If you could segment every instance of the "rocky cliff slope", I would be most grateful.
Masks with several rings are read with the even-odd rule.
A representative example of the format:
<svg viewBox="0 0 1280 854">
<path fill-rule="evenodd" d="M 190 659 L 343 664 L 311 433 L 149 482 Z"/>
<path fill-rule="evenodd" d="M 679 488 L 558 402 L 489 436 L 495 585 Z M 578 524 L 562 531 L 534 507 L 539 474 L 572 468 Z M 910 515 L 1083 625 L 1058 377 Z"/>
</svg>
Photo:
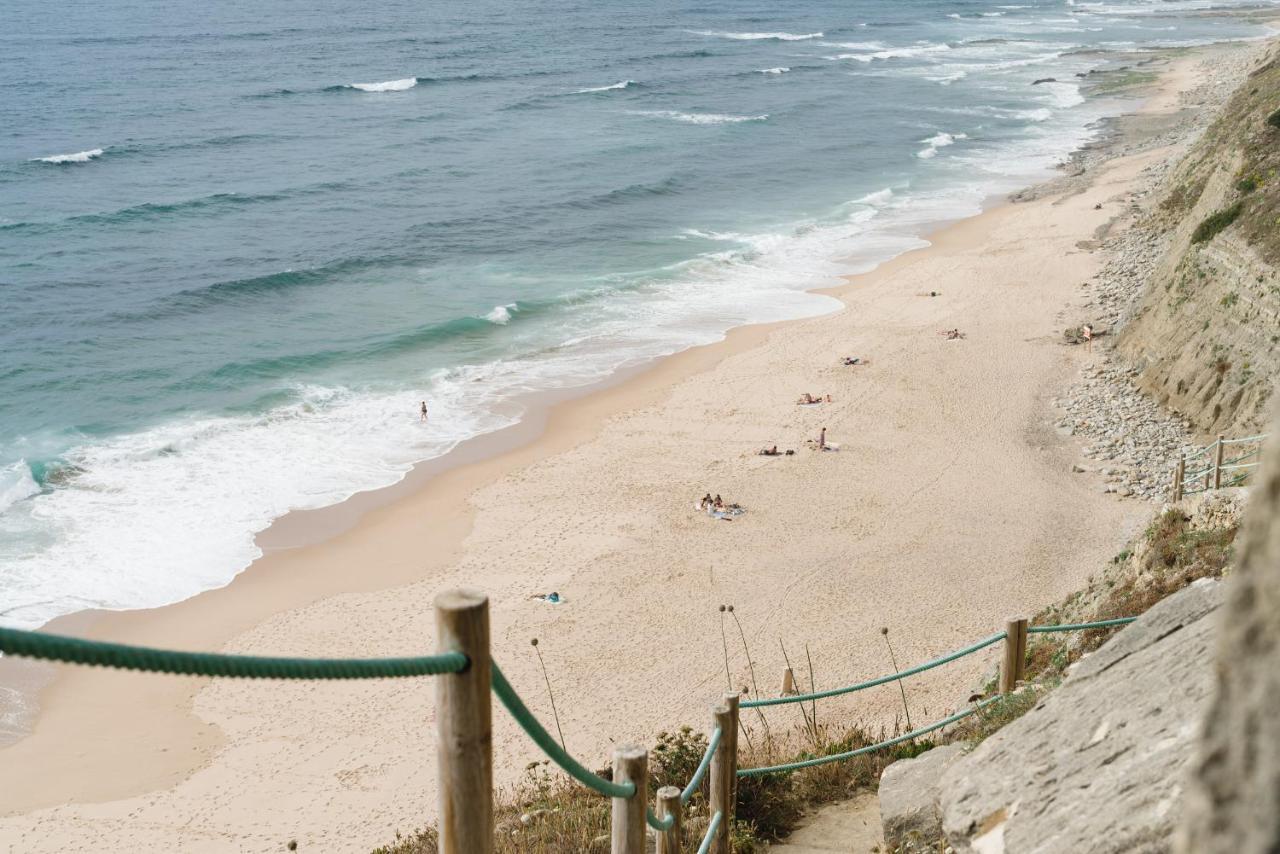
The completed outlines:
<svg viewBox="0 0 1280 854">
<path fill-rule="evenodd" d="M 1257 432 L 1268 418 L 1272 393 L 1280 370 L 1280 276 L 1275 268 L 1280 256 L 1280 53 L 1275 47 L 1267 53 L 1164 184 L 1163 196 L 1141 228 L 1164 239 L 1166 247 L 1132 316 L 1122 326 L 1118 350 L 1139 369 L 1137 384 L 1159 401 L 1185 417 L 1200 433 L 1236 435 Z"/>
</svg>

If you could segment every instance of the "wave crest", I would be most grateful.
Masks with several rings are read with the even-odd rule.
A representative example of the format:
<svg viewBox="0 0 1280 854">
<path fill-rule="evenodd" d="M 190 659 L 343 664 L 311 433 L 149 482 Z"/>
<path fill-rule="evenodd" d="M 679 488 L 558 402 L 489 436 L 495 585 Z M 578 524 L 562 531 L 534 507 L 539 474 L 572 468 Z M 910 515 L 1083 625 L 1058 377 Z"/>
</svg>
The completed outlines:
<svg viewBox="0 0 1280 854">
<path fill-rule="evenodd" d="M 583 94 L 596 93 L 614 90 L 623 90 L 638 84 L 633 80 L 624 80 L 617 83 L 610 85 L 598 87 L 592 87 L 576 90 L 573 94 Z"/>
<path fill-rule="evenodd" d="M 53 164 L 58 164 L 83 163 L 102 156 L 104 152 L 104 148 L 96 148 L 94 149 L 68 154 L 62 154 L 39 158 L 35 158 L 32 162 L 41 162 Z"/>
<path fill-rule="evenodd" d="M 25 459 L 0 470 L 0 514 L 16 503 L 39 493 L 41 489 Z"/>
<path fill-rule="evenodd" d="M 732 32 L 710 31 L 686 31 L 692 34 L 736 40 L 750 41 L 757 40 L 802 41 L 824 37 L 824 32 L 819 32 L 804 34 L 796 34 L 784 32 Z"/>
<path fill-rule="evenodd" d="M 632 115 L 646 116 L 662 118 L 698 125 L 713 125 L 765 121 L 769 118 L 768 113 L 754 116 L 743 116 L 726 114 L 687 113 L 671 110 L 651 110 L 649 111 L 632 111 Z"/>
<path fill-rule="evenodd" d="M 952 134 L 943 131 L 928 139 L 921 141 L 927 146 L 916 154 L 919 159 L 930 159 L 936 156 L 939 149 L 952 145 L 959 139 L 963 139 L 967 138 L 967 134 L 961 133 Z"/>
<path fill-rule="evenodd" d="M 404 91 L 415 87 L 418 82 L 418 77 L 411 77 L 402 79 L 372 83 L 357 83 L 349 84 L 350 88 L 373 93 L 397 91 Z"/>
</svg>

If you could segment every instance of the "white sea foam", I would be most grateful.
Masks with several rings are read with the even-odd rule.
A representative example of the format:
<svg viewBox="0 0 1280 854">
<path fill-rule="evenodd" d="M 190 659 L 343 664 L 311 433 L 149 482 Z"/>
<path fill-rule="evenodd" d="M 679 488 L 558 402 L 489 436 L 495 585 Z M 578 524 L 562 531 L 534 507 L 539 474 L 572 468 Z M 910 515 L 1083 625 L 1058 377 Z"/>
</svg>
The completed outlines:
<svg viewBox="0 0 1280 854">
<path fill-rule="evenodd" d="M 383 92 L 402 91 L 410 89 L 416 86 L 418 81 L 416 77 L 373 83 L 358 83 L 350 84 L 350 87 L 361 91 L 375 93 Z"/>
<path fill-rule="evenodd" d="M 775 68 L 761 69 L 760 68 L 759 73 L 774 75 L 779 75 L 790 71 L 790 67 L 773 67 Z"/>
<path fill-rule="evenodd" d="M 736 40 L 762 40 L 801 41 L 822 38 L 825 33 L 819 32 L 804 34 L 795 34 L 784 32 L 730 32 L 708 31 L 686 31 L 694 34 Z"/>
<path fill-rule="evenodd" d="M 0 470 L 0 514 L 18 502 L 39 494 L 41 490 L 25 460 L 20 460 L 16 463 Z"/>
<path fill-rule="evenodd" d="M 616 90 L 623 90 L 637 83 L 633 80 L 625 80 L 614 84 L 605 86 L 585 88 L 576 90 L 574 94 L 582 94 L 595 93 Z"/>
<path fill-rule="evenodd" d="M 967 134 L 963 133 L 952 134 L 944 132 L 940 132 L 934 136 L 922 141 L 927 147 L 918 152 L 916 156 L 921 159 L 930 159 L 936 156 L 939 149 L 952 145 L 958 140 L 967 138 Z"/>
<path fill-rule="evenodd" d="M 688 113 L 671 110 L 651 110 L 649 111 L 629 111 L 634 115 L 657 117 L 698 125 L 713 125 L 763 121 L 769 118 L 768 114 L 745 116 L 724 114 Z"/>
<path fill-rule="evenodd" d="M 884 43 L 872 41 L 860 42 L 834 42 L 825 41 L 818 43 L 822 46 L 840 48 L 847 50 L 866 50 L 873 51 L 882 50 L 887 47 Z"/>
<path fill-rule="evenodd" d="M 499 325 L 505 325 L 509 323 L 512 318 L 512 313 L 518 310 L 516 303 L 510 303 L 503 305 L 497 305 L 490 311 L 484 315 L 484 319 Z"/>
<path fill-rule="evenodd" d="M 41 162 L 53 164 L 83 163 L 101 156 L 104 152 L 104 148 L 96 148 L 94 149 L 68 154 L 54 155 L 35 159 L 36 162 Z"/>
<path fill-rule="evenodd" d="M 881 206 L 893 199 L 895 194 L 893 188 L 885 188 L 869 193 L 852 201 L 851 204 L 860 205 L 864 205 Z"/>
<path fill-rule="evenodd" d="M 892 48 L 866 53 L 848 53 L 836 54 L 835 59 L 849 59 L 864 63 L 868 63 L 878 60 L 888 60 L 904 58 L 912 58 L 949 51 L 950 45 L 943 43 L 932 43 L 906 47 Z"/>
</svg>

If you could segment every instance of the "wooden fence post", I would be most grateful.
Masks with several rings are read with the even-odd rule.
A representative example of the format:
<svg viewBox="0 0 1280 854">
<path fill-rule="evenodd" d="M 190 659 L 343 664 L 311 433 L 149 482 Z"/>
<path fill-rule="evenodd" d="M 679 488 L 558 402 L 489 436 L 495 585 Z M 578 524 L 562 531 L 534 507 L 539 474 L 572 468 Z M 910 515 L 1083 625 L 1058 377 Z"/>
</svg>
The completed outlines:
<svg viewBox="0 0 1280 854">
<path fill-rule="evenodd" d="M 464 672 L 434 676 L 436 689 L 439 851 L 443 854 L 490 854 L 493 850 L 493 824 L 490 637 L 488 597 L 479 591 L 453 590 L 439 594 L 434 601 L 438 651 L 456 651 L 465 654 L 470 662 Z"/>
<path fill-rule="evenodd" d="M 1181 501 L 1183 497 L 1183 482 L 1185 474 L 1186 460 L 1185 455 L 1180 457 L 1175 469 L 1173 491 L 1173 502 L 1176 503 Z"/>
<path fill-rule="evenodd" d="M 1221 489 L 1221 478 L 1224 450 L 1224 436 L 1219 434 L 1216 446 L 1213 475 L 1213 489 Z"/>
<path fill-rule="evenodd" d="M 665 831 L 658 832 L 657 839 L 656 854 L 681 854 L 682 844 L 682 817 L 681 790 L 673 786 L 666 786 L 659 789 L 657 796 L 657 816 L 661 819 L 671 815 L 673 819 L 671 827 Z"/>
<path fill-rule="evenodd" d="M 1025 660 L 1027 645 L 1027 635 L 1028 620 L 1024 618 L 1014 618 L 1006 621 L 1005 630 L 1004 655 L 1000 677 L 1000 693 L 1005 694 L 1013 692 L 1016 688 L 1018 682 L 1023 679 L 1025 672 Z"/>
<path fill-rule="evenodd" d="M 611 854 L 646 854 L 646 817 L 648 778 L 646 749 L 634 746 L 620 746 L 615 748 L 613 760 L 613 782 L 620 783 L 631 781 L 635 786 L 635 792 L 631 798 L 612 798 Z"/>
<path fill-rule="evenodd" d="M 787 667 L 784 672 L 781 691 L 782 695 L 790 695 L 796 693 L 794 685 L 794 674 L 792 668 Z"/>
<path fill-rule="evenodd" d="M 715 724 L 721 731 L 721 738 L 710 767 L 710 807 L 709 818 L 717 812 L 722 814 L 721 824 L 709 850 L 711 854 L 731 854 L 730 843 L 732 825 L 736 803 L 736 791 L 737 753 L 740 697 L 736 694 L 725 694 L 722 704 L 714 709 Z"/>
</svg>

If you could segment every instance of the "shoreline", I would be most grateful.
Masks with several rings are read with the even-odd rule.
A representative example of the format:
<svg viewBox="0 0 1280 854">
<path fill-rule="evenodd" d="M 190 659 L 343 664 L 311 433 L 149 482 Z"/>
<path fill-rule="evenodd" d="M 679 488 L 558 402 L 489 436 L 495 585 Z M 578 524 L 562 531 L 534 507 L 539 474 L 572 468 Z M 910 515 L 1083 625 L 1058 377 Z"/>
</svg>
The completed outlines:
<svg viewBox="0 0 1280 854">
<path fill-rule="evenodd" d="M 882 289 L 910 270 L 986 247 L 997 233 L 1037 205 L 1051 209 L 1057 202 L 1005 203 L 933 232 L 930 246 L 901 254 L 870 272 L 849 277 L 838 287 L 817 291 L 840 298 L 845 308 L 818 317 L 734 328 L 720 342 L 689 349 L 569 394 L 510 428 L 469 441 L 466 449 L 420 466 L 398 484 L 301 517 L 260 534 L 265 554 L 227 585 L 173 605 L 147 611 L 103 612 L 60 618 L 55 629 L 123 642 L 200 649 L 254 647 L 263 624 L 352 593 L 391 592 L 403 586 L 442 585 L 468 573 L 457 569 L 476 533 L 477 516 L 494 510 L 476 495 L 537 465 L 598 441 L 615 420 L 664 405 L 686 384 L 770 344 L 779 332 L 803 339 L 795 330 L 848 316 L 855 307 L 876 311 L 867 301 L 892 296 Z M 110 801 L 173 785 L 207 769 L 230 740 L 209 717 L 210 706 L 197 696 L 205 691 L 226 695 L 202 680 L 68 669 L 41 692 L 41 712 L 31 736 L 6 749 L 3 777 L 13 786 L 26 763 L 40 763 L 41 781 L 26 775 L 21 797 L 9 798 L 5 815 L 59 803 Z M 433 530 L 382 560 L 378 569 L 354 579 L 349 568 L 385 551 L 387 530 L 416 531 L 428 517 Z M 929 301 L 912 297 L 888 310 L 880 309 L 884 324 L 923 314 L 933 324 Z M 920 377 L 896 376 L 880 367 L 889 357 L 873 351 L 868 370 L 845 376 L 887 383 L 920 382 Z M 421 653 L 397 631 L 375 640 L 374 654 Z M 113 735 L 114 745 L 90 744 L 93 759 L 86 769 L 85 716 Z M 506 613 L 526 609 L 521 597 L 489 584 L 495 607 Z M 1069 445 L 1035 433 L 1030 422 L 1018 426 L 1056 455 Z M 1045 370 L 1062 372 L 1080 360 L 1050 351 Z M 315 634 L 289 638 L 313 654 L 326 647 Z M 491 579 L 518 587 L 532 580 L 493 570 Z M 495 630 L 495 649 L 509 653 L 514 643 Z M 683 681 L 684 690 L 709 692 L 706 675 L 696 686 Z M 976 329 L 985 323 L 981 312 L 966 320 Z M 1134 515 L 1102 508 L 1103 517 Z M 138 696 L 146 697 L 147 712 L 139 715 Z M 1090 183 L 1104 177 L 1090 168 Z M 384 827 L 384 837 L 393 833 L 394 822 Z M 13 829 L 0 826 L 0 839 Z M 1032 402 L 1044 396 L 1033 389 Z"/>
</svg>

